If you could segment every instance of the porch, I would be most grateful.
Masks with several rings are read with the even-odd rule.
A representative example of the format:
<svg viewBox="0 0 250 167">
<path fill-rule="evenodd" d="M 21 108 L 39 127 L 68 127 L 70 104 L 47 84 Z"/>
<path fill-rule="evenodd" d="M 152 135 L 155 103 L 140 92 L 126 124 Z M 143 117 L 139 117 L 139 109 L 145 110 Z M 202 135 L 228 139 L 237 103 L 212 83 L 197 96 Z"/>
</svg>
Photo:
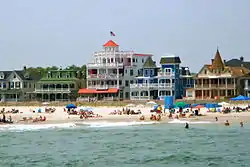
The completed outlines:
<svg viewBox="0 0 250 167">
<path fill-rule="evenodd" d="M 81 96 L 76 99 L 79 101 L 87 101 L 104 100 L 118 100 L 119 98 L 119 89 L 115 88 L 101 89 L 92 89 L 84 88 L 79 90 L 78 93 Z"/>
<path fill-rule="evenodd" d="M 130 94 L 130 100 L 150 100 L 157 99 L 158 97 L 158 90 L 133 90 L 135 91 L 131 91 Z"/>
</svg>

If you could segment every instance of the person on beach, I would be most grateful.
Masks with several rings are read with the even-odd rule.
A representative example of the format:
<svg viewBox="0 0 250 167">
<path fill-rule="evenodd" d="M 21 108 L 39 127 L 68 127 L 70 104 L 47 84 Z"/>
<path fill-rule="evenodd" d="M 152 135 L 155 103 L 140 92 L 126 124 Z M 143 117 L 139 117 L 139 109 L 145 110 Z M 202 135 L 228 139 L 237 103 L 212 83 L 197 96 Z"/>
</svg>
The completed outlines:
<svg viewBox="0 0 250 167">
<path fill-rule="evenodd" d="M 145 116 L 143 114 L 140 118 L 141 121 L 145 120 Z"/>
<path fill-rule="evenodd" d="M 188 129 L 189 129 L 189 125 L 186 121 L 185 128 Z"/>
<path fill-rule="evenodd" d="M 218 121 L 218 117 L 215 117 L 215 121 L 217 122 Z"/>
<path fill-rule="evenodd" d="M 240 125 L 242 128 L 243 126 L 243 122 L 241 120 Z"/>
<path fill-rule="evenodd" d="M 224 122 L 225 126 L 229 126 L 230 124 L 228 120 L 226 120 L 225 124 Z"/>
</svg>

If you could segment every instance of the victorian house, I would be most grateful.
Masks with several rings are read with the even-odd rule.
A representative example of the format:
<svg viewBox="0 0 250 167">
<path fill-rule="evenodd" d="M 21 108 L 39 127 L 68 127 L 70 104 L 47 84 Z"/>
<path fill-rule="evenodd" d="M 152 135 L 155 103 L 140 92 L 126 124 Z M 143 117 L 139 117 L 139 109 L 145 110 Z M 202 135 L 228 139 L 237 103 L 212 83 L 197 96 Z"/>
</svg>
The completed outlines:
<svg viewBox="0 0 250 167">
<path fill-rule="evenodd" d="M 35 85 L 37 81 L 42 77 L 39 73 L 29 72 L 25 66 L 23 70 L 4 71 L 0 71 L 0 101 L 3 102 L 8 102 L 12 101 L 14 102 L 34 100 L 34 96 L 32 93 L 35 89 Z"/>
<path fill-rule="evenodd" d="M 132 51 L 124 51 L 120 50 L 119 45 L 112 40 L 110 40 L 104 44 L 102 50 L 98 51 L 93 54 L 93 62 L 87 64 L 87 88 L 83 88 L 78 91 L 80 96 L 79 100 L 87 100 L 91 98 L 95 98 L 99 100 L 107 100 L 126 99 L 130 99 L 130 84 L 133 84 L 135 81 L 135 77 L 138 76 L 140 70 L 144 64 L 147 59 L 153 55 L 149 54 L 139 54 Z"/>
<path fill-rule="evenodd" d="M 47 101 L 45 102 L 52 101 L 75 101 L 78 95 L 78 91 L 84 84 L 83 75 L 81 71 L 69 70 L 64 70 L 61 69 L 57 70 L 51 70 L 36 83 L 36 87 L 33 92 L 34 95 L 35 93 L 36 100 L 41 101 Z"/>
<path fill-rule="evenodd" d="M 249 71 L 246 67 L 240 66 L 241 67 L 235 66 L 231 66 L 225 65 L 225 61 L 222 60 L 219 50 L 217 49 L 214 59 L 212 59 L 211 64 L 204 65 L 200 72 L 196 75 L 195 79 L 194 92 L 194 99 L 215 99 L 223 97 L 231 97 L 235 96 L 239 94 L 239 89 L 240 85 L 238 84 L 241 77 L 249 73 Z M 189 93 L 190 95 L 190 91 L 189 89 Z"/>
</svg>

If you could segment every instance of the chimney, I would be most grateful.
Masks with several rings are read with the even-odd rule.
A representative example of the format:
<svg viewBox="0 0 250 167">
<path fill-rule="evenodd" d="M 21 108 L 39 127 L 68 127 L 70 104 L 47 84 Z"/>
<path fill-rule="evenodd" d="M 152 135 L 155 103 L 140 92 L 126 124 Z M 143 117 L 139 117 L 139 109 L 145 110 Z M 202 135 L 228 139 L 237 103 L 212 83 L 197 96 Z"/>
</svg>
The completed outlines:
<svg viewBox="0 0 250 167">
<path fill-rule="evenodd" d="M 214 60 L 215 59 L 211 59 L 212 65 Z"/>
<path fill-rule="evenodd" d="M 25 67 L 24 65 L 23 70 L 26 71 L 27 69 L 26 65 Z"/>
<path fill-rule="evenodd" d="M 224 60 L 224 65 L 226 62 L 226 60 Z"/>
<path fill-rule="evenodd" d="M 240 57 L 240 61 L 243 62 L 244 61 L 244 57 Z"/>
</svg>

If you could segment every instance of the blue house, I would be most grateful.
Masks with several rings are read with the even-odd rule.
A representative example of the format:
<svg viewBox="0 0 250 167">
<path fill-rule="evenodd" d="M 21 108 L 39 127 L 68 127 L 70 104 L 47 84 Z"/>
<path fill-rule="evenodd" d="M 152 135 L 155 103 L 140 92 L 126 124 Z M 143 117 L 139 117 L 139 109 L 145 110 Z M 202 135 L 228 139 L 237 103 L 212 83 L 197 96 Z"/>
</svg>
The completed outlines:
<svg viewBox="0 0 250 167">
<path fill-rule="evenodd" d="M 161 65 L 160 70 L 158 74 L 159 90 L 158 94 L 160 99 L 163 100 L 164 96 L 173 96 L 175 99 L 183 97 L 182 96 L 181 88 L 182 88 L 180 77 L 180 67 L 181 61 L 179 57 L 177 56 L 171 55 L 173 56 L 167 56 L 161 57 L 160 64 Z"/>
<path fill-rule="evenodd" d="M 158 80 L 157 75 L 158 69 L 155 62 L 152 59 L 152 57 L 148 57 L 143 66 L 143 68 L 138 71 L 138 75 L 135 79 L 135 83 L 134 84 L 130 84 L 130 99 L 133 100 L 142 100 L 157 99 L 158 97 Z"/>
</svg>

